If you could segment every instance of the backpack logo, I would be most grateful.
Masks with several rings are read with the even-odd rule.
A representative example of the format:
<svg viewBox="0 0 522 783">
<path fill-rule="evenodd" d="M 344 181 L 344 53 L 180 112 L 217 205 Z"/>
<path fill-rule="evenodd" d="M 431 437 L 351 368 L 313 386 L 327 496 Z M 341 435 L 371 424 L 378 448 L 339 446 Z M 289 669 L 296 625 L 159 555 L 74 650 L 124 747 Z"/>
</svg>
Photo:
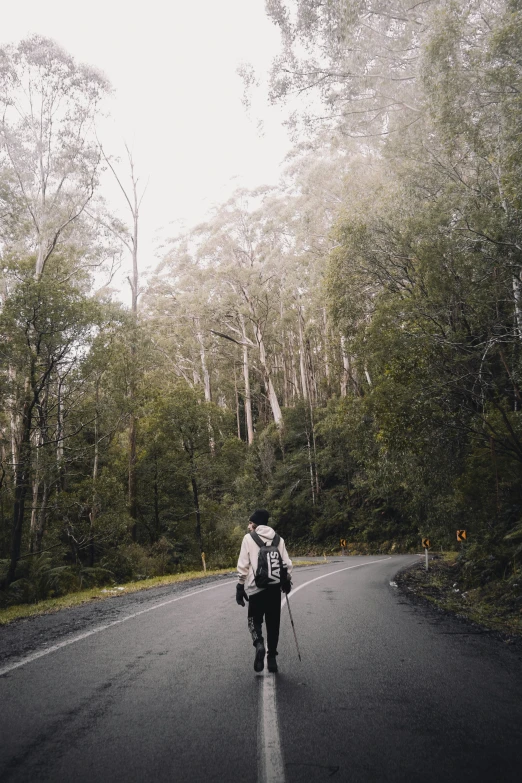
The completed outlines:
<svg viewBox="0 0 522 783">
<path fill-rule="evenodd" d="M 268 578 L 269 583 L 274 584 L 278 584 L 281 580 L 280 558 L 278 550 L 274 551 L 267 552 Z"/>
</svg>

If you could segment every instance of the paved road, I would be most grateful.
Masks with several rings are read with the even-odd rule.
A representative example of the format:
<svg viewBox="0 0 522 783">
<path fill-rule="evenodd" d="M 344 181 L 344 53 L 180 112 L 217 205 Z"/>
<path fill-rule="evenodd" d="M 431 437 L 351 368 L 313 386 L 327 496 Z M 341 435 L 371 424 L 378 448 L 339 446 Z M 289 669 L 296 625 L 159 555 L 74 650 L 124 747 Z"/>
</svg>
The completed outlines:
<svg viewBox="0 0 522 783">
<path fill-rule="evenodd" d="M 254 675 L 253 650 L 246 629 L 246 610 L 235 605 L 233 579 L 162 597 L 103 625 L 109 626 L 69 644 L 75 636 L 61 639 L 62 647 L 0 675 L 0 781 L 68 783 L 172 783 L 224 783 L 312 783 L 331 780 L 367 783 L 423 781 L 519 782 L 522 759 L 522 662 L 509 648 L 463 624 L 409 605 L 390 584 L 397 571 L 415 557 L 352 557 L 298 570 L 290 599 L 304 662 L 298 662 L 287 611 L 284 606 L 278 675 Z M 4 672 L 17 661 L 0 663 Z M 15 626 L 0 633 L 16 633 Z"/>
</svg>

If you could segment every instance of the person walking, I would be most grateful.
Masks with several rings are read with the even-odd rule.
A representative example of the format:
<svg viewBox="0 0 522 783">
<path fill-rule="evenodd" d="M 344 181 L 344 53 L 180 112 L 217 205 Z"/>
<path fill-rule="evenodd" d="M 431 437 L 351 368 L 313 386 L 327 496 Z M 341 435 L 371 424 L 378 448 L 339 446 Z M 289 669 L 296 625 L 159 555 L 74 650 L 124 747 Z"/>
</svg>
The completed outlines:
<svg viewBox="0 0 522 783">
<path fill-rule="evenodd" d="M 262 630 L 264 619 L 266 625 L 267 647 L 267 671 L 274 673 L 278 671 L 277 662 L 281 607 L 281 591 L 288 595 L 292 585 L 290 577 L 293 566 L 283 539 L 268 524 L 269 512 L 263 509 L 254 511 L 249 520 L 248 533 L 244 536 L 237 564 L 238 582 L 236 589 L 236 600 L 239 605 L 245 606 L 245 598 L 248 603 L 248 627 L 255 649 L 254 670 L 259 673 L 263 670 L 266 651 Z"/>
</svg>

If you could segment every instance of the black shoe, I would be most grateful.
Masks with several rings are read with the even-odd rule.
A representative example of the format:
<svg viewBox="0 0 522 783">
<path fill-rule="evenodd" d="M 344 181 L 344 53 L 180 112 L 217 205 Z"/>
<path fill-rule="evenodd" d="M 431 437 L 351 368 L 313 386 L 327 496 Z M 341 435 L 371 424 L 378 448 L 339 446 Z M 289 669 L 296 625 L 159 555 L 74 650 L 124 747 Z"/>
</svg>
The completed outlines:
<svg viewBox="0 0 522 783">
<path fill-rule="evenodd" d="M 273 654 L 269 653 L 267 657 L 267 667 L 269 672 L 273 673 L 277 673 L 278 669 L 276 657 L 277 653 Z"/>
<path fill-rule="evenodd" d="M 263 671 L 264 667 L 265 649 L 263 641 L 258 641 L 256 644 L 256 652 L 254 664 L 254 668 L 257 673 Z"/>
</svg>

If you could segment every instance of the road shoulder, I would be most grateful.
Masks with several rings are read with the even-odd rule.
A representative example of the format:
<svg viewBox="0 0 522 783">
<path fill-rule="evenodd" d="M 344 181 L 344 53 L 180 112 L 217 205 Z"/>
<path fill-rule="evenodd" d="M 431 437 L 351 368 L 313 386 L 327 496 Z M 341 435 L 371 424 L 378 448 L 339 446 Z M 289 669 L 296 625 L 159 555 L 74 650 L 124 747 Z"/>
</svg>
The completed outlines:
<svg viewBox="0 0 522 783">
<path fill-rule="evenodd" d="M 0 663 L 5 663 L 14 658 L 22 658 L 40 648 L 55 644 L 70 636 L 87 631 L 97 626 L 112 622 L 154 604 L 156 602 L 228 580 L 233 582 L 234 572 L 166 585 L 138 592 L 116 595 L 47 614 L 17 620 L 5 626 L 0 627 Z M 231 598 L 234 592 L 231 585 Z"/>
</svg>

